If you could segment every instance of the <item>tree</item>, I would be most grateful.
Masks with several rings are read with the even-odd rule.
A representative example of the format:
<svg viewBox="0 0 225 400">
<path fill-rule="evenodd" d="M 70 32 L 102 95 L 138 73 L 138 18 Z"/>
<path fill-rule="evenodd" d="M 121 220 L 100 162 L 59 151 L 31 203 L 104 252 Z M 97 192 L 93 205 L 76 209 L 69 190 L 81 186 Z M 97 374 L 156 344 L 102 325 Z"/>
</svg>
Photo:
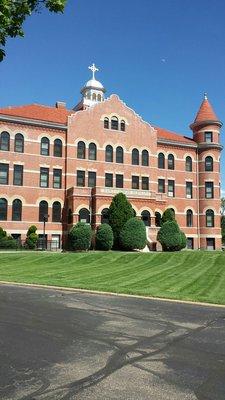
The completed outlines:
<svg viewBox="0 0 225 400">
<path fill-rule="evenodd" d="M 0 0 L 0 5 L 0 61 L 2 61 L 5 55 L 5 53 L 2 47 L 5 47 L 6 41 L 8 37 L 15 37 L 19 36 L 23 38 L 24 34 L 22 26 L 26 18 L 34 12 L 41 10 L 41 7 L 45 6 L 50 12 L 63 12 L 66 4 L 67 0 Z"/>
<path fill-rule="evenodd" d="M 186 247 L 186 239 L 185 235 L 180 229 L 176 221 L 174 220 L 172 221 L 168 221 L 163 224 L 159 231 L 157 236 L 157 240 L 161 243 L 163 250 L 164 251 L 179 251 L 183 248 Z"/>
<path fill-rule="evenodd" d="M 133 217 L 126 222 L 120 234 L 120 244 L 123 249 L 128 250 L 142 249 L 146 246 L 147 242 L 146 233 L 146 229 L 145 225 L 142 220 L 139 219 L 135 217 Z"/>
<path fill-rule="evenodd" d="M 96 249 L 101 250 L 109 250 L 112 248 L 113 244 L 113 232 L 111 226 L 108 224 L 104 223 L 97 227 L 96 238 L 95 237 L 96 242 Z"/>
<path fill-rule="evenodd" d="M 130 218 L 134 217 L 134 212 L 130 203 L 127 199 L 125 195 L 122 193 L 118 193 L 118 194 L 114 196 L 110 205 L 109 210 L 109 223 L 113 231 L 114 239 L 114 247 L 117 248 L 119 247 L 119 236 L 122 229 L 125 224 Z"/>
<path fill-rule="evenodd" d="M 33 226 L 30 226 L 27 232 L 25 244 L 25 248 L 30 249 L 35 249 L 37 244 L 38 239 L 38 235 L 36 234 L 37 228 L 35 225 L 31 225 Z"/>
<path fill-rule="evenodd" d="M 225 244 L 225 216 L 224 214 L 221 218 L 221 224 L 222 238 L 222 243 Z"/>
<path fill-rule="evenodd" d="M 173 221 L 175 220 L 175 216 L 174 212 L 171 208 L 167 208 L 169 209 L 166 209 L 163 213 L 161 221 L 162 225 L 163 224 L 168 221 Z"/>
<path fill-rule="evenodd" d="M 224 215 L 225 215 L 225 197 L 222 197 L 221 200 L 221 214 Z"/>
<path fill-rule="evenodd" d="M 80 251 L 89 249 L 91 245 L 92 232 L 91 227 L 90 225 L 83 222 L 78 222 L 77 224 L 70 229 L 69 236 L 69 243 L 71 250 Z"/>
</svg>

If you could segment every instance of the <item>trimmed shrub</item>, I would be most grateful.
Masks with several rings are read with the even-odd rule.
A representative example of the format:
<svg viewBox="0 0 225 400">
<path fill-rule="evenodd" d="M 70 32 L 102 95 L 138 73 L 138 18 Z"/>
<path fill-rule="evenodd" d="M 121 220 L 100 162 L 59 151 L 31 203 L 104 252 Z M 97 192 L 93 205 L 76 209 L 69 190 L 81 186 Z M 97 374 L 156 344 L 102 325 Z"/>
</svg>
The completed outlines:
<svg viewBox="0 0 225 400">
<path fill-rule="evenodd" d="M 162 225 L 163 224 L 168 221 L 173 221 L 175 220 L 175 216 L 174 212 L 171 208 L 167 208 L 169 209 L 166 209 L 163 213 L 161 221 Z"/>
<path fill-rule="evenodd" d="M 10 236 L 5 236 L 0 238 L 0 249 L 18 249 L 19 245 L 17 241 L 17 240 L 14 239 Z"/>
<path fill-rule="evenodd" d="M 114 247 L 117 248 L 119 247 L 119 239 L 120 233 L 125 224 L 130 218 L 134 217 L 134 212 L 130 203 L 127 199 L 125 195 L 122 193 L 118 193 L 112 200 L 111 204 L 109 208 L 109 224 L 111 227 L 113 231 L 114 241 Z"/>
<path fill-rule="evenodd" d="M 0 239 L 1 239 L 7 236 L 7 235 L 6 231 L 2 230 L 4 229 L 0 227 Z"/>
<path fill-rule="evenodd" d="M 146 228 L 142 220 L 138 219 L 136 217 L 129 219 L 125 224 L 120 234 L 120 244 L 123 249 L 127 250 L 142 249 L 146 246 L 147 242 L 146 233 Z"/>
<path fill-rule="evenodd" d="M 222 243 L 225 244 L 225 217 L 224 214 L 221 218 L 221 230 L 222 232 L 221 231 L 222 235 Z"/>
<path fill-rule="evenodd" d="M 26 239 L 24 246 L 25 248 L 30 249 L 35 249 L 37 245 L 38 237 L 37 233 L 36 235 L 37 227 L 35 225 L 31 225 L 33 226 L 30 226 L 27 232 Z"/>
<path fill-rule="evenodd" d="M 182 245 L 181 249 L 188 247 L 187 246 L 187 239 L 185 234 L 182 230 L 181 233 L 181 247 Z"/>
<path fill-rule="evenodd" d="M 186 239 L 185 235 L 180 229 L 176 221 L 166 221 L 162 226 L 159 231 L 157 236 L 157 240 L 161 243 L 163 250 L 164 251 L 179 251 L 183 248 L 186 247 Z"/>
<path fill-rule="evenodd" d="M 108 224 L 104 223 L 97 227 L 97 229 L 95 239 L 96 249 L 106 251 L 111 249 L 113 245 L 113 232 L 111 226 Z"/>
<path fill-rule="evenodd" d="M 69 238 L 69 245 L 71 250 L 80 251 L 89 249 L 91 245 L 92 233 L 91 227 L 90 225 L 83 222 L 78 222 L 76 225 L 71 228 L 68 238 Z"/>
</svg>

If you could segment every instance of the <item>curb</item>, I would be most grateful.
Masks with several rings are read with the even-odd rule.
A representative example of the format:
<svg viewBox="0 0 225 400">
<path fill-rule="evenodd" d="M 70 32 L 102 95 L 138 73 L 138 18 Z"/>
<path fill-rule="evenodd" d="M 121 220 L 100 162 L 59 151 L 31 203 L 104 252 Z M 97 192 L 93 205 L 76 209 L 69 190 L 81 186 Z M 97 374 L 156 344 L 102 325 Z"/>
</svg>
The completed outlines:
<svg viewBox="0 0 225 400">
<path fill-rule="evenodd" d="M 16 286 L 32 288 L 48 289 L 64 291 L 79 293 L 95 294 L 100 295 L 113 296 L 129 298 L 140 299 L 159 301 L 164 302 L 168 302 L 180 304 L 194 305 L 208 307 L 221 308 L 225 309 L 225 305 L 212 303 L 197 302 L 185 300 L 173 299 L 157 297 L 148 296 L 140 295 L 124 294 L 122 293 L 108 292 L 93 290 L 74 288 L 65 287 L 49 285 L 33 284 L 28 283 L 24 283 L 5 281 L 0 281 L 0 285 Z"/>
</svg>

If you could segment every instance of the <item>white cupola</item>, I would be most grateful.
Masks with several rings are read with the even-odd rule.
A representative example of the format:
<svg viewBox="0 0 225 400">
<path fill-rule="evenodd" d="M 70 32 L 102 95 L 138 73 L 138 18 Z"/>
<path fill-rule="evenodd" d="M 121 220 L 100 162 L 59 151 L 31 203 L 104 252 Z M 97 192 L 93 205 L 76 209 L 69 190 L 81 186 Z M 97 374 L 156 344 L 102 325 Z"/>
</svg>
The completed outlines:
<svg viewBox="0 0 225 400">
<path fill-rule="evenodd" d="M 92 79 L 89 80 L 84 86 L 81 90 L 81 94 L 83 95 L 83 105 L 87 107 L 94 105 L 97 103 L 102 102 L 104 99 L 105 88 L 104 87 L 99 81 L 95 79 L 95 73 L 100 70 L 96 67 L 94 63 L 93 62 L 92 66 L 89 66 L 89 68 L 92 72 Z"/>
</svg>

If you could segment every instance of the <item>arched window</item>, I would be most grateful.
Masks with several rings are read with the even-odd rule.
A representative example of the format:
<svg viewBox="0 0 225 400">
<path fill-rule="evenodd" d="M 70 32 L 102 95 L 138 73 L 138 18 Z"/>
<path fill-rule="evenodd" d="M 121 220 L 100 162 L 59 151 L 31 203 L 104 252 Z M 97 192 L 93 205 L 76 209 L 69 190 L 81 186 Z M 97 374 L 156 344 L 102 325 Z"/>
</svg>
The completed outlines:
<svg viewBox="0 0 225 400">
<path fill-rule="evenodd" d="M 125 121 L 123 120 L 121 120 L 120 125 L 120 129 L 121 131 L 125 131 Z"/>
<path fill-rule="evenodd" d="M 41 155 L 49 156 L 50 143 L 48 138 L 47 137 L 43 137 L 41 140 Z"/>
<path fill-rule="evenodd" d="M 8 204 L 7 200 L 3 198 L 0 198 L 0 220 L 7 220 L 7 216 Z"/>
<path fill-rule="evenodd" d="M 96 95 L 97 94 L 93 93 L 92 98 L 93 101 L 96 101 Z"/>
<path fill-rule="evenodd" d="M 139 153 L 138 148 L 137 150 L 136 148 L 132 150 L 132 165 L 139 165 Z"/>
<path fill-rule="evenodd" d="M 4 132 L 1 133 L 0 140 L 0 150 L 9 151 L 10 149 L 10 137 L 9 133 L 4 131 Z"/>
<path fill-rule="evenodd" d="M 82 208 L 79 212 L 79 222 L 91 223 L 90 222 L 90 211 L 87 209 L 86 208 Z"/>
<path fill-rule="evenodd" d="M 54 142 L 54 156 L 57 157 L 62 157 L 62 141 L 59 139 L 55 139 Z"/>
<path fill-rule="evenodd" d="M 109 129 L 109 120 L 106 116 L 104 119 L 104 127 L 105 129 Z"/>
<path fill-rule="evenodd" d="M 205 159 L 205 171 L 212 172 L 213 170 L 213 158 L 211 156 L 207 156 Z"/>
<path fill-rule="evenodd" d="M 142 153 L 142 166 L 148 166 L 149 164 L 149 154 L 147 150 L 143 150 Z"/>
<path fill-rule="evenodd" d="M 91 95 L 89 91 L 86 96 L 86 98 L 90 100 L 91 99 Z"/>
<path fill-rule="evenodd" d="M 162 217 L 160 213 L 161 212 L 155 212 L 155 223 L 156 227 L 160 227 L 161 225 L 161 224 L 162 220 L 161 222 Z"/>
<path fill-rule="evenodd" d="M 192 227 L 193 225 L 193 214 L 192 210 L 188 209 L 190 210 L 187 210 L 186 215 L 186 226 L 188 227 Z"/>
<path fill-rule="evenodd" d="M 98 94 L 97 99 L 100 103 L 102 99 L 101 94 Z"/>
<path fill-rule="evenodd" d="M 12 221 L 21 221 L 22 219 L 22 201 L 19 199 L 15 199 L 12 204 Z"/>
<path fill-rule="evenodd" d="M 42 222 L 45 220 L 43 219 L 47 220 L 48 218 L 48 205 L 47 201 L 44 200 L 39 203 L 39 221 Z"/>
<path fill-rule="evenodd" d="M 53 203 L 52 210 L 52 222 L 61 222 L 61 206 L 60 202 L 56 201 Z"/>
<path fill-rule="evenodd" d="M 186 171 L 191 172 L 192 170 L 192 158 L 189 156 L 187 156 L 186 159 L 186 169 L 185 167 Z"/>
<path fill-rule="evenodd" d="M 97 156 L 97 151 L 95 143 L 90 143 L 89 146 L 88 152 L 88 156 L 89 160 L 96 160 Z"/>
<path fill-rule="evenodd" d="M 106 147 L 105 154 L 105 161 L 108 162 L 113 162 L 113 147 L 111 145 L 107 145 Z"/>
<path fill-rule="evenodd" d="M 119 145 L 116 149 L 116 163 L 123 163 L 123 148 L 120 146 Z"/>
<path fill-rule="evenodd" d="M 109 210 L 108 208 L 104 208 L 101 213 L 101 223 L 104 224 L 102 223 L 107 223 L 108 225 L 109 221 Z"/>
<path fill-rule="evenodd" d="M 165 157 L 163 153 L 159 153 L 158 156 L 158 168 L 161 169 L 165 169 Z"/>
<path fill-rule="evenodd" d="M 168 169 L 173 170 L 174 170 L 175 166 L 174 158 L 173 154 L 169 154 L 168 157 Z"/>
<path fill-rule="evenodd" d="M 214 227 L 214 211 L 210 209 L 209 208 L 206 212 L 206 227 Z"/>
<path fill-rule="evenodd" d="M 85 159 L 85 143 L 83 141 L 79 141 L 77 145 L 77 158 L 81 159 Z"/>
<path fill-rule="evenodd" d="M 144 210 L 143 212 L 142 210 L 141 217 L 142 221 L 144 222 L 145 226 L 151 226 L 151 216 L 149 211 L 148 210 Z"/>
<path fill-rule="evenodd" d="M 15 136 L 14 147 L 14 151 L 16 152 L 23 153 L 24 151 L 24 138 L 22 134 L 21 133 L 17 133 Z"/>
<path fill-rule="evenodd" d="M 116 130 L 118 130 L 118 118 L 115 116 L 114 115 L 111 119 L 111 129 Z"/>
</svg>

